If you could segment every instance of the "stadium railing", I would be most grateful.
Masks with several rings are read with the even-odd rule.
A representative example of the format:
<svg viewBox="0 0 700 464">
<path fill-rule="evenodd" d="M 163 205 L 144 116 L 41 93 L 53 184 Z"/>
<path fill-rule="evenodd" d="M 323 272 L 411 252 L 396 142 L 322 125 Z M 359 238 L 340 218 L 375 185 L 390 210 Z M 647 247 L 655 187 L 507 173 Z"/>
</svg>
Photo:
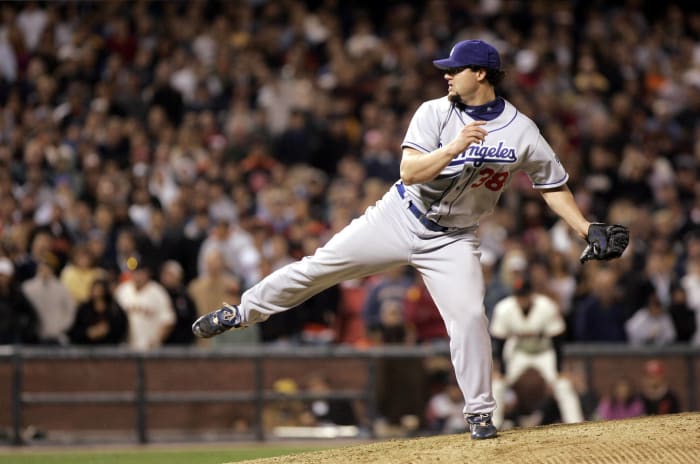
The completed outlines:
<svg viewBox="0 0 700 464">
<path fill-rule="evenodd" d="M 10 442 L 16 445 L 26 444 L 23 435 L 25 409 L 32 406 L 111 405 L 126 405 L 135 410 L 133 426 L 139 443 L 151 442 L 147 410 L 155 405 L 184 403 L 197 404 L 249 403 L 254 409 L 253 438 L 262 442 L 268 438 L 263 426 L 263 411 L 266 404 L 279 399 L 307 401 L 320 398 L 359 401 L 363 404 L 366 419 L 370 424 L 377 416 L 377 382 L 381 361 L 395 359 L 414 359 L 418 361 L 435 356 L 450 356 L 447 343 L 421 346 L 382 346 L 360 349 L 344 346 L 306 346 L 284 347 L 262 345 L 226 347 L 207 349 L 192 347 L 166 347 L 146 352 L 137 352 L 121 347 L 82 348 L 74 347 L 0 346 L 0 376 L 9 380 L 9 396 Z M 676 345 L 665 347 L 633 347 L 626 345 L 594 345 L 570 344 L 565 347 L 565 358 L 570 365 L 576 364 L 583 373 L 588 390 L 600 390 L 600 386 L 609 384 L 607 377 L 624 370 L 627 359 L 636 359 L 636 371 L 640 363 L 652 358 L 667 359 L 673 364 L 670 372 L 676 388 L 683 390 L 684 410 L 697 411 L 700 392 L 697 379 L 700 368 L 700 348 Z M 50 385 L 42 385 L 42 390 L 25 388 L 27 366 L 33 362 L 105 361 L 114 360 L 130 365 L 135 372 L 131 388 L 118 391 L 95 391 L 55 389 Z M 203 379 L 202 386 L 188 391 L 149 391 L 149 372 L 145 365 L 168 361 L 190 363 L 200 361 L 226 361 L 252 363 L 252 379 L 246 379 L 252 388 L 241 391 L 213 391 L 206 388 L 207 380 Z M 364 387 L 349 389 L 336 389 L 322 395 L 301 391 L 282 394 L 269 388 L 272 379 L 265 364 L 273 361 L 303 364 L 315 360 L 345 360 L 360 361 L 364 371 L 356 374 L 363 378 Z M 217 376 L 216 371 L 205 375 Z M 369 437 L 374 432 L 369 427 Z"/>
</svg>

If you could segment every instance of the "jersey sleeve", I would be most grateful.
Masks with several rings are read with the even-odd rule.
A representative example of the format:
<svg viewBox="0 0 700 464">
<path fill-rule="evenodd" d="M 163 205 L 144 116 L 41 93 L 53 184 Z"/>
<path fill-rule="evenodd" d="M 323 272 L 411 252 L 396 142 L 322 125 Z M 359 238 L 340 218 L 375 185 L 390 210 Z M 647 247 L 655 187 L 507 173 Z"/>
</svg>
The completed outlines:
<svg viewBox="0 0 700 464">
<path fill-rule="evenodd" d="M 547 315 L 544 329 L 544 333 L 546 336 L 553 337 L 562 334 L 565 330 L 565 322 L 559 311 L 558 307 L 555 301 L 550 298 L 542 296 L 540 304 L 542 304 L 546 309 L 546 313 Z"/>
<path fill-rule="evenodd" d="M 404 139 L 401 146 L 403 148 L 407 147 L 412 148 L 424 153 L 429 153 L 440 147 L 440 120 L 437 109 L 431 102 L 425 102 L 418 107 L 410 122 Z"/>
<path fill-rule="evenodd" d="M 490 328 L 491 335 L 496 338 L 507 339 L 510 335 L 510 331 L 507 312 L 509 307 L 508 300 L 506 299 L 496 304 L 493 311 Z"/>
<path fill-rule="evenodd" d="M 540 189 L 544 189 L 558 187 L 567 183 L 569 177 L 568 174 L 549 144 L 538 131 L 534 147 L 527 157 L 522 167 L 526 172 L 532 181 L 533 188 Z"/>
</svg>

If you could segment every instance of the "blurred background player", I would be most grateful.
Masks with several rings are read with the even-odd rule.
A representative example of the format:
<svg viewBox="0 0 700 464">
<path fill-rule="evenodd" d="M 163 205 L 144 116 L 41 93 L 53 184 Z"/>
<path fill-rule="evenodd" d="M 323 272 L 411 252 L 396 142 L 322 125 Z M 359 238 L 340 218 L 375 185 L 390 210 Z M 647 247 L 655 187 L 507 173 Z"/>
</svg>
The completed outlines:
<svg viewBox="0 0 700 464">
<path fill-rule="evenodd" d="M 115 290 L 115 299 L 124 310 L 128 320 L 128 344 L 130 348 L 140 351 L 144 351 L 160 347 L 170 333 L 176 321 L 175 313 L 172 306 L 170 296 L 165 288 L 153 278 L 153 265 L 147 261 L 135 257 L 131 257 L 126 261 L 131 269 L 129 279 L 119 284 Z"/>
<path fill-rule="evenodd" d="M 561 367 L 561 347 L 565 330 L 565 323 L 555 302 L 549 297 L 533 292 L 531 283 L 527 277 L 519 277 L 513 283 L 513 294 L 500 301 L 495 307 L 490 326 L 495 354 L 498 361 L 502 378 L 496 376 L 493 387 L 494 395 L 498 405 L 493 418 L 495 426 L 499 427 L 503 424 L 506 389 L 513 384 L 530 368 L 536 370 L 548 384 L 556 400 L 562 421 L 568 423 L 583 422 L 583 415 L 577 394 L 570 381 L 560 375 Z"/>
</svg>

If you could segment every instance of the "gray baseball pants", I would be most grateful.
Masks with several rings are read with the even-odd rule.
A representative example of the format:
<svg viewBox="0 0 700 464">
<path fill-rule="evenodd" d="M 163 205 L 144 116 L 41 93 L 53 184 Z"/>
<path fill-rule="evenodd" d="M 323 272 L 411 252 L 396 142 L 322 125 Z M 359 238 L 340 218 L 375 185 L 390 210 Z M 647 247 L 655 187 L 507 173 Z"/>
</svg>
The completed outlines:
<svg viewBox="0 0 700 464">
<path fill-rule="evenodd" d="M 409 211 L 407 202 L 392 188 L 376 204 L 334 236 L 313 255 L 278 269 L 245 292 L 240 306 L 244 322 L 252 323 L 264 321 L 272 315 L 295 307 L 314 295 L 342 281 L 372 275 L 398 265 L 411 265 L 420 273 L 443 318 L 450 340 L 450 350 L 457 381 L 465 399 L 464 413 L 490 413 L 496 408 L 492 392 L 492 352 L 487 320 L 483 306 L 484 284 L 480 261 L 479 242 L 475 234 L 476 227 L 438 232 L 429 230 Z"/>
</svg>

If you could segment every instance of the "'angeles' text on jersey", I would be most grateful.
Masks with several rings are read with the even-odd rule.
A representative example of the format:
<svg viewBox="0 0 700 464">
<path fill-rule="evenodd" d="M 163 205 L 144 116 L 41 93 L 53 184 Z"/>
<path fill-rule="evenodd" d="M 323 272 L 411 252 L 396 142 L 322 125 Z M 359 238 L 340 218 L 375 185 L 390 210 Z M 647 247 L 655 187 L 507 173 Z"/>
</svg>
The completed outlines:
<svg viewBox="0 0 700 464">
<path fill-rule="evenodd" d="M 449 165 L 456 165 L 463 164 L 467 162 L 473 162 L 474 167 L 479 167 L 486 162 L 501 163 L 514 163 L 517 159 L 515 147 L 506 146 L 502 139 L 497 145 L 475 144 L 470 146 L 463 152 L 456 157 Z"/>
</svg>

